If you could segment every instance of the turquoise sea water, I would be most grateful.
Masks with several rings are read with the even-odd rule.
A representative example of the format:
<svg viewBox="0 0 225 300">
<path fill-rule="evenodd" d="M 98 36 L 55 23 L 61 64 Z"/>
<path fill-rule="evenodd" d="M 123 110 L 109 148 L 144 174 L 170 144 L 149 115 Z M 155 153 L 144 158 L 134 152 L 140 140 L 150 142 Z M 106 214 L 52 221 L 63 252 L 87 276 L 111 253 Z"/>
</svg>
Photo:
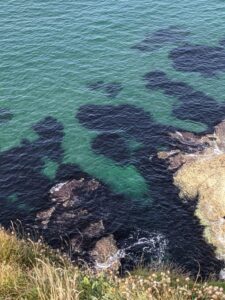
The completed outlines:
<svg viewBox="0 0 225 300">
<path fill-rule="evenodd" d="M 214 248 L 204 240 L 203 229 L 195 215 L 194 201 L 188 204 L 181 201 L 173 183 L 173 179 L 165 164 L 157 158 L 157 152 L 162 149 L 172 149 L 173 145 L 168 135 L 168 131 L 185 130 L 200 133 L 212 129 L 213 125 L 225 118 L 225 0 L 187 0 L 179 1 L 159 0 L 85 0 L 43 1 L 7 0 L 0 3 L 0 223 L 7 226 L 18 218 L 26 228 L 40 228 L 36 219 L 36 213 L 52 204 L 48 195 L 50 188 L 58 182 L 83 176 L 87 179 L 89 175 L 105 183 L 94 193 L 77 192 L 84 207 L 88 206 L 91 212 L 86 219 L 66 219 L 69 214 L 59 213 L 53 216 L 44 235 L 47 241 L 56 247 L 65 239 L 77 237 L 77 230 L 100 218 L 105 228 L 104 235 L 113 234 L 119 248 L 126 252 L 123 261 L 123 268 L 140 262 L 167 261 L 180 265 L 193 274 L 198 275 L 200 264 L 202 276 L 219 273 L 225 264 L 215 258 Z M 72 215 L 77 216 L 73 210 Z"/>
<path fill-rule="evenodd" d="M 174 69 L 171 60 L 168 56 L 170 51 L 177 46 L 171 43 L 165 43 L 155 51 L 144 52 L 132 47 L 158 30 L 176 26 L 190 32 L 187 38 L 187 43 L 214 46 L 225 37 L 225 2 L 221 0 L 210 1 L 204 0 L 185 0 L 172 2 L 168 0 L 141 0 L 123 0 L 111 1 L 107 0 L 63 1 L 43 1 L 7 0 L 0 3 L 0 109 L 9 109 L 13 116 L 9 121 L 0 123 L 0 150 L 5 151 L 20 145 L 21 141 L 25 138 L 31 141 L 37 140 L 37 135 L 32 129 L 32 125 L 49 115 L 55 118 L 64 125 L 63 147 L 64 151 L 63 163 L 76 163 L 86 172 L 110 185 L 114 191 L 122 192 L 140 200 L 147 189 L 146 181 L 132 164 L 121 165 L 110 159 L 93 151 L 91 147 L 92 140 L 98 135 L 98 131 L 85 128 L 76 117 L 79 108 L 85 104 L 112 105 L 130 104 L 143 109 L 151 114 L 156 122 L 198 132 L 207 128 L 205 124 L 188 120 L 181 120 L 171 113 L 172 105 L 178 101 L 174 96 L 165 95 L 160 91 L 146 89 L 143 75 L 156 69 L 165 72 L 170 79 L 187 83 L 195 89 L 215 98 L 219 102 L 225 101 L 225 72 L 211 77 L 203 76 L 197 72 L 182 72 Z M 108 82 L 119 82 L 124 89 L 114 98 L 110 98 L 103 92 L 99 90 L 94 91 L 88 88 L 88 83 L 103 81 Z M 58 166 L 54 161 L 46 160 L 42 173 L 53 179 Z"/>
</svg>

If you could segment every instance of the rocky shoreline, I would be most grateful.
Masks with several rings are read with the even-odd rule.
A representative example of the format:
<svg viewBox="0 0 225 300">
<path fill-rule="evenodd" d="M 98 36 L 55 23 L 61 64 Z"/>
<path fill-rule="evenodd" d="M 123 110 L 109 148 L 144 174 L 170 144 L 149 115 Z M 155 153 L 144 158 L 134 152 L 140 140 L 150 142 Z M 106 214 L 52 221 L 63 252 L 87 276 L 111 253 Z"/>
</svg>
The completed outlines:
<svg viewBox="0 0 225 300">
<path fill-rule="evenodd" d="M 114 234 L 122 229 L 125 223 L 129 223 L 129 211 L 124 218 L 124 210 L 132 211 L 132 206 L 129 199 L 111 192 L 109 188 L 102 183 L 92 178 L 88 175 L 83 174 L 80 178 L 66 180 L 53 186 L 49 193 L 49 207 L 36 213 L 35 226 L 47 242 L 55 248 L 59 248 L 64 252 L 69 253 L 72 259 L 77 262 L 87 262 L 96 268 L 106 268 L 118 270 L 125 255 L 121 249 Z M 168 172 L 172 174 L 174 189 L 178 189 L 180 199 L 187 205 L 194 206 L 195 210 L 194 214 L 199 220 L 204 229 L 204 236 L 209 245 L 213 245 L 218 259 L 225 261 L 225 204 L 223 200 L 225 196 L 225 120 L 215 127 L 213 132 L 200 135 L 189 132 L 175 132 L 168 134 L 171 143 L 170 151 L 162 151 L 157 154 L 158 159 L 166 164 Z"/>
<path fill-rule="evenodd" d="M 158 157 L 166 162 L 169 170 L 173 171 L 173 178 L 174 186 L 179 189 L 179 196 L 185 203 L 196 201 L 196 205 L 195 214 L 199 219 L 204 228 L 204 235 L 208 243 L 212 244 L 215 248 L 216 254 L 219 259 L 225 260 L 225 172 L 225 121 L 215 126 L 212 134 L 199 135 L 188 132 L 179 132 L 171 133 L 170 137 L 174 145 L 174 149 L 167 152 L 159 152 Z M 223 277 L 223 270 L 220 275 Z"/>
<path fill-rule="evenodd" d="M 94 179 L 82 178 L 79 180 L 74 179 L 60 183 L 52 187 L 49 194 L 51 205 L 48 209 L 38 212 L 36 217 L 37 229 L 42 231 L 42 236 L 51 244 L 55 246 L 60 245 L 61 251 L 69 253 L 74 261 L 83 260 L 89 262 L 94 266 L 100 268 L 108 267 L 116 271 L 120 267 L 119 256 L 117 258 L 118 249 L 113 235 L 110 229 L 106 224 L 106 218 L 109 218 L 110 211 L 104 212 L 105 208 L 104 205 L 99 206 L 99 213 L 96 215 L 96 208 L 93 212 L 93 201 L 98 202 L 101 198 L 99 194 L 104 193 L 106 198 L 109 191 L 101 183 Z"/>
</svg>

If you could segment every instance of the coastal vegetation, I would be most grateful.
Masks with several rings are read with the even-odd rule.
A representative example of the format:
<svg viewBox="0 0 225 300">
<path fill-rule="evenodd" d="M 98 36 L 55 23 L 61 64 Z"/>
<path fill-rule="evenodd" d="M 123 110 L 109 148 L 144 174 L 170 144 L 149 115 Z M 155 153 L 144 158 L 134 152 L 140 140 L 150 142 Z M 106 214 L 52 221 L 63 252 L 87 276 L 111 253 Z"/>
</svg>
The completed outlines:
<svg viewBox="0 0 225 300">
<path fill-rule="evenodd" d="M 87 267 L 79 268 L 72 263 L 68 257 L 56 251 L 51 249 L 40 240 L 35 242 L 27 236 L 22 238 L 18 237 L 14 230 L 10 232 L 0 228 L 0 300 L 20 299 L 27 300 L 77 300 L 95 300 L 99 299 L 112 300 L 146 300 L 150 299 L 155 300 L 163 300 L 216 299 L 220 300 L 225 298 L 225 284 L 221 281 L 211 280 L 204 282 L 199 278 L 194 279 L 176 268 L 161 266 L 149 268 L 149 269 L 140 267 L 132 272 L 128 273 L 122 275 L 108 270 L 100 272 Z"/>
</svg>

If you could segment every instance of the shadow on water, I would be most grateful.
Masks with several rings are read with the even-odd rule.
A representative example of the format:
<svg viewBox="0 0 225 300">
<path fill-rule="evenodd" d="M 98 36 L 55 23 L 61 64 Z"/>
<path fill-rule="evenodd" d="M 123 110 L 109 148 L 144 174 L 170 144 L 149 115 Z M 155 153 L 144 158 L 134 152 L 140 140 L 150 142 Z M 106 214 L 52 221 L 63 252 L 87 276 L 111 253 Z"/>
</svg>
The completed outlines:
<svg viewBox="0 0 225 300">
<path fill-rule="evenodd" d="M 178 193 L 173 184 L 173 176 L 168 172 L 166 164 L 157 158 L 157 149 L 162 146 L 166 147 L 170 147 L 169 137 L 167 136 L 168 130 L 176 130 L 172 128 L 155 123 L 150 115 L 140 108 L 130 105 L 121 105 L 117 106 L 105 105 L 83 105 L 79 111 L 77 117 L 81 124 L 87 128 L 101 132 L 100 137 L 105 134 L 119 131 L 123 138 L 132 138 L 141 143 L 142 147 L 132 152 L 130 163 L 132 163 L 144 178 L 149 186 L 149 197 L 152 199 L 151 204 L 145 204 L 140 202 L 141 200 L 134 201 L 135 205 L 128 212 L 124 209 L 124 214 L 127 215 L 114 234 L 121 247 L 129 245 L 129 241 L 128 236 L 135 232 L 140 231 L 144 233 L 153 234 L 158 233 L 164 236 L 168 243 L 166 255 L 169 260 L 184 267 L 194 274 L 198 274 L 200 264 L 201 276 L 206 276 L 211 273 L 218 273 L 222 267 L 223 263 L 215 258 L 213 247 L 207 244 L 203 237 L 203 228 L 200 224 L 198 219 L 194 216 L 194 208 L 184 204 L 179 198 Z M 143 257 L 143 247 L 139 248 L 135 246 L 130 245 L 128 254 L 123 260 L 123 265 L 129 268 L 135 261 L 142 261 L 146 263 L 150 262 L 152 258 L 152 252 L 146 251 Z M 105 154 L 112 159 L 118 162 L 117 155 L 119 156 L 121 149 L 115 144 L 113 150 L 113 155 L 109 153 L 112 144 L 101 143 L 101 137 L 97 148 L 101 150 L 101 154 Z M 140 241 L 147 240 L 146 234 L 143 234 Z M 91 146 L 96 147 L 96 138 Z M 135 242 L 131 239 L 130 244 Z M 128 155 L 128 148 L 126 152 Z"/>
</svg>

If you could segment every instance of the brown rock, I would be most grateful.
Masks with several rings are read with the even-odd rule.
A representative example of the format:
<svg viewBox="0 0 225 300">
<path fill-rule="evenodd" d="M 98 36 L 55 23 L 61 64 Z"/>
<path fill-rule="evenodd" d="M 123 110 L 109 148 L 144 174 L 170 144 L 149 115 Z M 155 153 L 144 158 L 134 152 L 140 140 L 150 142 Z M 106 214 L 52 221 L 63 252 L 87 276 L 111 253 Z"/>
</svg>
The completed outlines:
<svg viewBox="0 0 225 300">
<path fill-rule="evenodd" d="M 90 250 L 90 256 L 91 256 L 95 263 L 95 267 L 98 269 L 108 269 L 112 270 L 117 271 L 120 265 L 120 263 L 118 255 L 117 256 L 118 250 L 113 235 L 109 235 L 108 237 L 104 237 L 99 240 L 95 245 L 95 246 L 91 252 Z"/>
<path fill-rule="evenodd" d="M 215 138 L 216 136 L 218 146 L 220 150 L 225 152 L 225 121 L 222 122 L 215 127 Z"/>
<path fill-rule="evenodd" d="M 161 151 L 157 153 L 157 155 L 159 159 L 163 159 L 164 160 L 169 158 L 170 157 L 175 155 L 176 154 L 180 153 L 180 150 L 173 150 L 171 151 Z"/>
<path fill-rule="evenodd" d="M 50 219 L 54 211 L 55 211 L 55 207 L 54 206 L 46 210 L 42 211 L 38 213 L 37 214 L 37 219 L 41 222 L 43 229 L 46 229 Z"/>
<path fill-rule="evenodd" d="M 49 209 L 39 212 L 36 216 L 36 227 L 40 229 L 44 239 L 50 243 L 54 247 L 61 248 L 61 250 L 70 254 L 73 260 L 80 261 L 94 262 L 98 265 L 104 266 L 104 264 L 118 268 L 119 264 L 119 257 L 116 256 L 117 250 L 116 243 L 111 233 L 112 229 L 110 220 L 117 218 L 119 223 L 120 217 L 119 207 L 124 205 L 122 201 L 112 200 L 112 192 L 105 186 L 96 180 L 87 178 L 83 178 L 79 180 L 71 180 L 55 185 L 50 191 L 49 198 L 51 206 Z M 111 200 L 118 205 L 108 205 Z M 107 223 L 107 229 L 105 227 Z"/>
<path fill-rule="evenodd" d="M 104 232 L 105 228 L 103 224 L 103 222 L 101 219 L 100 221 L 93 223 L 91 223 L 88 227 L 87 226 L 83 232 L 84 235 L 90 238 L 92 237 L 101 236 Z"/>
<path fill-rule="evenodd" d="M 75 200 L 73 191 L 78 189 L 81 188 L 85 188 L 87 192 L 89 192 L 95 190 L 99 187 L 99 182 L 93 179 L 91 180 L 85 181 L 84 178 L 79 179 L 81 180 L 73 180 L 62 183 L 60 183 L 53 187 L 50 191 L 52 201 L 61 202 L 69 201 L 72 197 L 74 201 Z"/>
</svg>

